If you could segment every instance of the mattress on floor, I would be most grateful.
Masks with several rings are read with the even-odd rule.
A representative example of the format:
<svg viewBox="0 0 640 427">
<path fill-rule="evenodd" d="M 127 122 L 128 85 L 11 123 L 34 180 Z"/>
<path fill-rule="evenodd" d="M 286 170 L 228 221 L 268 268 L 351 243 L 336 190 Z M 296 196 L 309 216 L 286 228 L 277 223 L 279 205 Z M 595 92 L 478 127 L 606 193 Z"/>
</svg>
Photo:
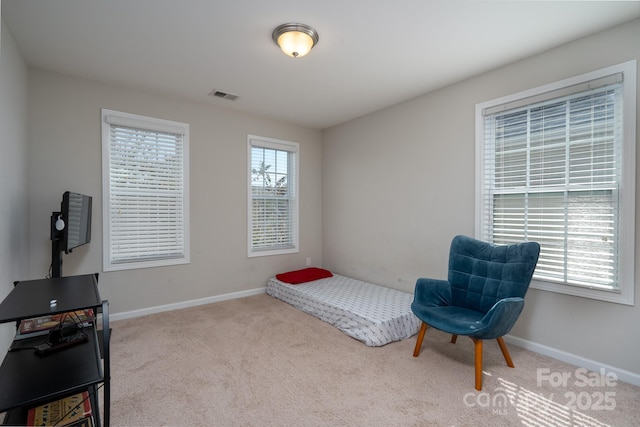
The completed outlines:
<svg viewBox="0 0 640 427">
<path fill-rule="evenodd" d="M 370 346 L 382 346 L 391 342 L 408 338 L 417 333 L 421 322 L 412 312 L 410 306 L 413 300 L 412 294 L 334 274 L 332 277 L 295 285 L 288 284 L 273 278 L 267 282 L 267 294 L 284 301 L 305 312 L 333 325 L 349 336 L 361 341 Z"/>
</svg>

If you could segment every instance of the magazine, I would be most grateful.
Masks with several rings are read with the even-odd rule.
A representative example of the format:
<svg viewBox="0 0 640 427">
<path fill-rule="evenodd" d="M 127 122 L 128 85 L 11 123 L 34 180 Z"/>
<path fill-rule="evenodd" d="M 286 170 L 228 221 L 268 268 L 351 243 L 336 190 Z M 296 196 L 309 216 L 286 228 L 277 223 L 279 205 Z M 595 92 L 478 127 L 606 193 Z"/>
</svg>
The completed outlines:
<svg viewBox="0 0 640 427">
<path fill-rule="evenodd" d="M 83 309 L 85 310 L 80 310 L 68 312 L 22 320 L 19 325 L 18 332 L 21 335 L 29 335 L 41 332 L 47 332 L 59 326 L 65 326 L 73 324 L 88 326 L 95 320 L 93 309 Z"/>
</svg>

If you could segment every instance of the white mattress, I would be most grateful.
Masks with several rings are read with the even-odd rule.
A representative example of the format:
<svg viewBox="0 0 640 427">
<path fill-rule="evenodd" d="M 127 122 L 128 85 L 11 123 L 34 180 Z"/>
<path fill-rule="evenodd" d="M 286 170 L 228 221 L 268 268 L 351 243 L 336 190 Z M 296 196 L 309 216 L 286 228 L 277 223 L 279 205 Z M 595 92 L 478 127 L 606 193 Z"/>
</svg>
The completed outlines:
<svg viewBox="0 0 640 427">
<path fill-rule="evenodd" d="M 332 277 L 295 285 L 288 284 L 273 278 L 267 282 L 267 294 L 284 301 L 303 311 L 335 326 L 346 334 L 371 346 L 382 346 L 388 343 L 408 338 L 417 333 L 421 322 L 412 312 L 410 306 L 413 300 L 412 294 L 334 274 Z"/>
</svg>

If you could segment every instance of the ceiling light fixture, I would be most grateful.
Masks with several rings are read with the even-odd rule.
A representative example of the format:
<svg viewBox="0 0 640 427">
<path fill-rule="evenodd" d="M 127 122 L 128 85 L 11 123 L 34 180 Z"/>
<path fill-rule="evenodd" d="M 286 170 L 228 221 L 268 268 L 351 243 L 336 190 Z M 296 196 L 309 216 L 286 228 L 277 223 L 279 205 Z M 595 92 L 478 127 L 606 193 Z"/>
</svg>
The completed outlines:
<svg viewBox="0 0 640 427">
<path fill-rule="evenodd" d="M 275 42 L 286 55 L 296 58 L 303 57 L 318 43 L 319 37 L 318 33 L 313 29 L 305 24 L 295 23 L 287 23 L 279 26 L 272 32 L 272 37 Z"/>
</svg>

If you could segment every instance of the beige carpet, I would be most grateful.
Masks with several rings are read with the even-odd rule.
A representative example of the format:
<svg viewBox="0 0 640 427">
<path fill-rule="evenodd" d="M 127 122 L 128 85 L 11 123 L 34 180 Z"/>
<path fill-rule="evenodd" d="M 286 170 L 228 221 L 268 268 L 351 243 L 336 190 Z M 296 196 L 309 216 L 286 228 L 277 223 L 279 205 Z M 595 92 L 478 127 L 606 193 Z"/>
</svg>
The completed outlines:
<svg viewBox="0 0 640 427">
<path fill-rule="evenodd" d="M 112 323 L 112 426 L 387 426 L 636 426 L 640 419 L 640 388 L 619 381 L 582 386 L 585 376 L 573 366 L 512 346 L 510 350 L 516 369 L 507 368 L 495 341 L 485 343 L 483 392 L 474 391 L 473 346 L 471 340 L 460 337 L 457 344 L 450 344 L 448 335 L 429 328 L 419 358 L 411 357 L 416 337 L 377 348 L 368 347 L 327 324 L 265 294 Z M 549 380 L 570 376 L 563 386 Z M 539 382 L 538 369 L 546 370 L 547 376 Z"/>
</svg>

